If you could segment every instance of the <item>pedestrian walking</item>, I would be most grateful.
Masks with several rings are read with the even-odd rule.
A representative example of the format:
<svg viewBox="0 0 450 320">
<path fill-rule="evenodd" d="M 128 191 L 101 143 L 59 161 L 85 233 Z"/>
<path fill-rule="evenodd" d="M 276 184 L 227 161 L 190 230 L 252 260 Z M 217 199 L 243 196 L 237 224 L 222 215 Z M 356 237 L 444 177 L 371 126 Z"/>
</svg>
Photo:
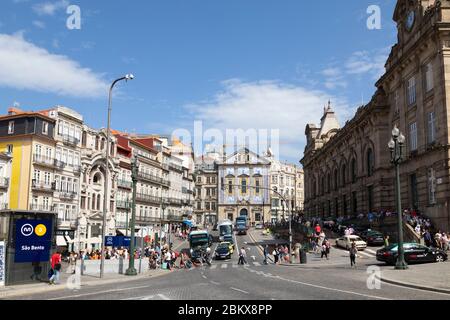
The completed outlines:
<svg viewBox="0 0 450 320">
<path fill-rule="evenodd" d="M 263 264 L 267 265 L 268 263 L 268 246 L 267 243 L 264 247 L 264 260 Z"/>
<path fill-rule="evenodd" d="M 172 255 L 170 251 L 168 249 L 165 254 L 165 262 L 167 266 L 167 268 L 170 272 L 171 270 L 171 265 Z"/>
<path fill-rule="evenodd" d="M 327 248 L 325 242 L 322 244 L 321 251 L 321 259 L 323 259 L 324 255 L 328 261 L 328 259 Z"/>
<path fill-rule="evenodd" d="M 272 254 L 274 258 L 274 263 L 275 265 L 278 264 L 278 253 L 277 248 L 275 248 L 272 253 Z"/>
<path fill-rule="evenodd" d="M 389 235 L 385 235 L 384 238 L 384 246 L 387 247 L 389 246 Z"/>
<path fill-rule="evenodd" d="M 245 257 L 246 259 L 246 252 L 244 247 L 242 247 L 239 254 L 239 259 L 238 263 L 239 265 L 243 264 L 241 265 L 247 264 Z"/>
<path fill-rule="evenodd" d="M 49 280 L 49 285 L 52 285 L 59 284 L 59 280 L 61 268 L 61 263 L 62 259 L 61 255 L 57 250 L 52 256 L 50 262 L 53 273 Z"/>
<path fill-rule="evenodd" d="M 352 268 L 355 267 L 356 269 L 356 259 L 358 251 L 355 243 L 352 243 L 352 245 L 349 251 L 350 255 L 351 266 Z"/>
</svg>

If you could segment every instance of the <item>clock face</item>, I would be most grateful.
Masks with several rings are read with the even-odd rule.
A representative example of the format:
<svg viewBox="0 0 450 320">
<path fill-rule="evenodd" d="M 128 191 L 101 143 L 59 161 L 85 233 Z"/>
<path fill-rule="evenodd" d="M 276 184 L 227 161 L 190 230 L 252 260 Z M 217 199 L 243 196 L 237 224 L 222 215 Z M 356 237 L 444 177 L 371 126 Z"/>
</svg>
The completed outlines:
<svg viewBox="0 0 450 320">
<path fill-rule="evenodd" d="M 414 25 L 415 21 L 415 11 L 410 11 L 407 17 L 406 23 L 406 27 L 408 31 L 411 31 Z"/>
</svg>

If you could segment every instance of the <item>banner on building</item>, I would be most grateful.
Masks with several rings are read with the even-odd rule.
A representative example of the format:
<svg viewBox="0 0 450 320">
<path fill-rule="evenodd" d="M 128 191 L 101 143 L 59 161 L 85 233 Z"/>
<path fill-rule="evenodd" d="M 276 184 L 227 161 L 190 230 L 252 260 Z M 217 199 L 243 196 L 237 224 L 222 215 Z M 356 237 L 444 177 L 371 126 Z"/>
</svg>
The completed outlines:
<svg viewBox="0 0 450 320">
<path fill-rule="evenodd" d="M 33 220 L 21 219 L 16 221 L 15 263 L 45 262 L 49 261 L 50 255 L 52 236 L 52 220 Z"/>
<path fill-rule="evenodd" d="M 105 239 L 105 245 L 108 247 L 129 247 L 131 243 L 131 237 L 117 236 L 106 236 Z M 135 246 L 136 244 L 137 240 L 135 237 Z"/>
<path fill-rule="evenodd" d="M 6 261 L 5 256 L 6 258 L 6 245 L 4 241 L 0 241 L 0 287 L 5 286 L 5 284 L 6 278 L 5 280 L 6 274 L 6 269 L 5 271 L 6 266 L 5 265 Z"/>
</svg>

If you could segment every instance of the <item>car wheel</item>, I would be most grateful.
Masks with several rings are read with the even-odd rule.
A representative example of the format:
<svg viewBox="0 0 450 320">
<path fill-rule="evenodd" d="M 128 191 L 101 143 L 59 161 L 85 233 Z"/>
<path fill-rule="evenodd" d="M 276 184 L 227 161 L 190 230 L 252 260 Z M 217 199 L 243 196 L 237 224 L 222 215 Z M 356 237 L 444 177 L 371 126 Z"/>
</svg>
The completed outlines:
<svg viewBox="0 0 450 320">
<path fill-rule="evenodd" d="M 438 254 L 436 257 L 436 262 L 439 263 L 445 262 L 443 261 L 445 260 L 443 255 L 442 254 Z"/>
</svg>

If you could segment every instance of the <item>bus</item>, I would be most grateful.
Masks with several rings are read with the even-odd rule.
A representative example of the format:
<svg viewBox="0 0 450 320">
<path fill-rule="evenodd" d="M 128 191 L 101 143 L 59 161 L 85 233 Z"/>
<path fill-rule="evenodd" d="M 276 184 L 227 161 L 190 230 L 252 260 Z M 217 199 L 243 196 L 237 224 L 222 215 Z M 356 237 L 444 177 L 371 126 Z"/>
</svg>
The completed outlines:
<svg viewBox="0 0 450 320">
<path fill-rule="evenodd" d="M 233 235 L 233 225 L 232 221 L 228 220 L 224 220 L 220 222 L 219 222 L 218 226 L 219 234 L 219 238 L 221 242 L 229 242 L 233 244 L 234 244 Z"/>
<path fill-rule="evenodd" d="M 246 235 L 247 233 L 248 228 L 247 221 L 247 217 L 245 216 L 241 216 L 236 218 L 236 223 L 235 227 L 238 235 Z"/>
</svg>

